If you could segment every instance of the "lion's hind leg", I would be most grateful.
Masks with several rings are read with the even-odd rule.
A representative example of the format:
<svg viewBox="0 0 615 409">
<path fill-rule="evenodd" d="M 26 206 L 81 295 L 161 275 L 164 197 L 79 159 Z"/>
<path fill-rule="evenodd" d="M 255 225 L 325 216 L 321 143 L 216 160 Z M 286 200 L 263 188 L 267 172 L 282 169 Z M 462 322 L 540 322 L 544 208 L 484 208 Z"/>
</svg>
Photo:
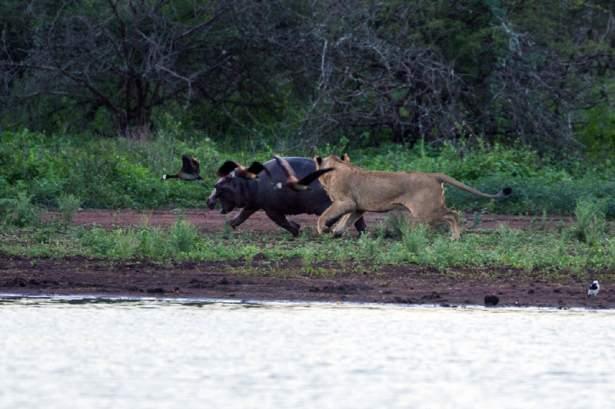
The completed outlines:
<svg viewBox="0 0 615 409">
<path fill-rule="evenodd" d="M 347 227 L 354 224 L 363 216 L 364 212 L 354 211 L 352 213 L 348 213 L 343 216 L 333 229 L 333 236 L 337 237 L 341 236 Z"/>
<path fill-rule="evenodd" d="M 403 205 L 409 212 L 409 220 L 412 224 L 421 223 L 425 223 L 433 227 L 445 223 L 449 226 L 453 240 L 457 240 L 460 238 L 461 230 L 459 221 L 459 217 L 457 213 L 445 207 L 426 207 L 421 209 L 415 208 L 411 202 Z"/>
<path fill-rule="evenodd" d="M 459 216 L 457 212 L 447 209 L 441 219 L 449 225 L 451 232 L 451 239 L 456 240 L 460 239 L 461 229 L 459 220 Z"/>
</svg>

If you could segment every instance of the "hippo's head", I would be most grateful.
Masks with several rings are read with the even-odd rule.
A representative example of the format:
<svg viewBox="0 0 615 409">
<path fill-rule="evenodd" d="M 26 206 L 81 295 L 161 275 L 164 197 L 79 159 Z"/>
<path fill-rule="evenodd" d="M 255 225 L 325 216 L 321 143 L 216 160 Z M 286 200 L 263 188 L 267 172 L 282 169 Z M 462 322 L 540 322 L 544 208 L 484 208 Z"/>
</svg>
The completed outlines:
<svg viewBox="0 0 615 409">
<path fill-rule="evenodd" d="M 214 209 L 218 200 L 221 205 L 221 213 L 226 214 L 237 208 L 245 207 L 249 202 L 249 195 L 248 184 L 257 179 L 258 173 L 262 171 L 269 172 L 263 165 L 258 162 L 253 162 L 249 168 L 245 168 L 239 164 L 233 161 L 226 161 L 218 171 L 219 178 L 212 192 L 208 198 L 207 203 L 209 209 Z"/>
<path fill-rule="evenodd" d="M 246 206 L 248 202 L 248 195 L 247 184 L 251 182 L 248 179 L 235 175 L 235 171 L 220 178 L 216 183 L 214 188 L 207 201 L 208 209 L 214 209 L 218 201 L 221 206 L 221 213 L 226 214 L 237 208 L 241 208 Z"/>
</svg>

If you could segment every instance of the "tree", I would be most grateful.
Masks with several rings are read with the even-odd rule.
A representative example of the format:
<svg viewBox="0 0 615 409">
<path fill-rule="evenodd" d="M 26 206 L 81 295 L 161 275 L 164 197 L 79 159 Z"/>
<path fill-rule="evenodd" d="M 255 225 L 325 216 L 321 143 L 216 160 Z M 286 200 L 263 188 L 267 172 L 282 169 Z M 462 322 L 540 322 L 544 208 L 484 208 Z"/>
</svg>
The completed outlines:
<svg viewBox="0 0 615 409">
<path fill-rule="evenodd" d="M 168 101 L 182 98 L 189 100 L 194 96 L 194 83 L 224 66 L 230 57 L 211 35 L 217 23 L 230 9 L 221 3 L 180 1 L 146 0 L 91 2 L 83 0 L 66 0 L 53 12 L 36 1 L 28 12 L 37 23 L 32 29 L 32 42 L 23 52 L 26 56 L 18 60 L 6 47 L 2 66 L 29 73 L 15 94 L 18 99 L 29 99 L 44 96 L 54 96 L 59 108 L 70 109 L 76 104 L 86 108 L 87 117 L 91 118 L 102 108 L 112 117 L 116 129 L 125 136 L 142 138 L 150 134 L 152 119 L 152 109 Z"/>
</svg>

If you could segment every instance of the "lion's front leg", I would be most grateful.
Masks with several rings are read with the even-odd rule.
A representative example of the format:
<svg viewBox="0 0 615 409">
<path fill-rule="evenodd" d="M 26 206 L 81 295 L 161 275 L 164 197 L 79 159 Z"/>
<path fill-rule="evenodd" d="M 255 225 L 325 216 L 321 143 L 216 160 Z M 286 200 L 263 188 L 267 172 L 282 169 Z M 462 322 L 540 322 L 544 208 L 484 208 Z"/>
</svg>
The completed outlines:
<svg viewBox="0 0 615 409">
<path fill-rule="evenodd" d="M 319 235 L 330 230 L 330 226 L 336 222 L 340 218 L 346 214 L 354 211 L 355 206 L 353 202 L 334 202 L 331 206 L 324 211 L 320 216 L 317 223 L 317 231 Z"/>
</svg>

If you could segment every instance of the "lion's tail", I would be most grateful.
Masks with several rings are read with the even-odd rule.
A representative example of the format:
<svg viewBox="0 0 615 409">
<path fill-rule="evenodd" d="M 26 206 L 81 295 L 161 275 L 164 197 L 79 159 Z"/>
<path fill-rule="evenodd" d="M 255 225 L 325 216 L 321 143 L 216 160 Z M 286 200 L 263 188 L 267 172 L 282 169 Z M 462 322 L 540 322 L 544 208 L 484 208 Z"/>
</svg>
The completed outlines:
<svg viewBox="0 0 615 409">
<path fill-rule="evenodd" d="M 478 196 L 497 199 L 498 198 L 503 198 L 512 195 L 512 188 L 508 187 L 503 188 L 501 191 L 495 194 L 491 194 L 485 193 L 466 185 L 459 181 L 447 175 L 439 173 L 436 173 L 435 176 L 440 183 L 445 183 L 455 187 L 461 190 L 474 194 Z"/>
</svg>

